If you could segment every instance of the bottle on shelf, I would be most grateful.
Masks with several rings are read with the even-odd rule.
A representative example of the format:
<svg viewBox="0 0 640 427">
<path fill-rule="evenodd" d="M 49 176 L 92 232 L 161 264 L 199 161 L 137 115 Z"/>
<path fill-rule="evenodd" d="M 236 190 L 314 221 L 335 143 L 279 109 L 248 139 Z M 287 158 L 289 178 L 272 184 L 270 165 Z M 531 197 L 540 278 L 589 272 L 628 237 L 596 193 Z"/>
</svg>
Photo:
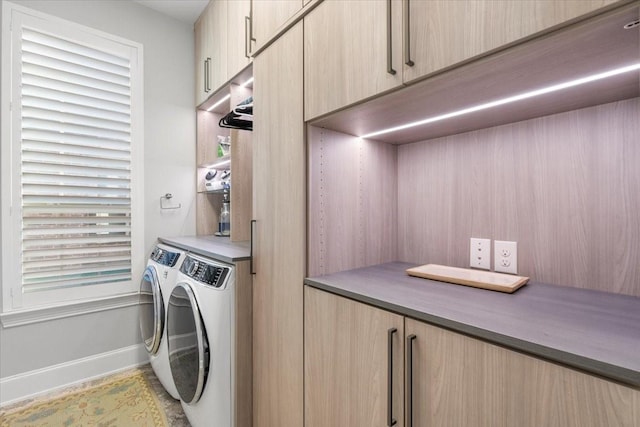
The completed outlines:
<svg viewBox="0 0 640 427">
<path fill-rule="evenodd" d="M 228 198 L 228 194 L 226 191 L 224 194 L 223 202 L 220 214 L 219 221 L 219 234 L 223 236 L 230 236 L 230 203 Z"/>
</svg>

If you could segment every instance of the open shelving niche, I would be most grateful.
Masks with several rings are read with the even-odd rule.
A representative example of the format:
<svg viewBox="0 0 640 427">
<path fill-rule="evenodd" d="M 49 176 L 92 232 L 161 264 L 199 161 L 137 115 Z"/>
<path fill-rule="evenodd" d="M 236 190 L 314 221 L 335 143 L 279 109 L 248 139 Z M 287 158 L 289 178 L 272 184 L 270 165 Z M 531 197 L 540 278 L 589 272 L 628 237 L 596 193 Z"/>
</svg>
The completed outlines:
<svg viewBox="0 0 640 427">
<path fill-rule="evenodd" d="M 308 122 L 308 275 L 315 276 L 397 260 L 420 264 L 431 263 L 467 267 L 470 236 L 518 241 L 519 273 L 538 281 L 640 296 L 633 265 L 620 265 L 619 279 L 614 284 L 608 271 L 584 260 L 601 259 L 600 265 L 616 264 L 618 240 L 636 256 L 640 256 L 632 240 L 640 238 L 640 231 L 624 228 L 640 208 L 640 176 L 633 164 L 640 160 L 637 138 L 640 128 L 640 70 L 557 92 L 366 139 L 358 136 L 443 114 L 624 66 L 640 63 L 640 29 L 624 29 L 625 24 L 638 19 L 640 8 L 636 2 L 537 36 L 531 39 L 472 59 L 390 93 L 348 107 Z"/>
<path fill-rule="evenodd" d="M 231 187 L 229 193 L 230 207 L 231 241 L 245 241 L 250 239 L 250 222 L 252 211 L 252 135 L 251 131 L 224 128 L 219 126 L 219 121 L 237 105 L 252 95 L 252 83 L 245 84 L 252 78 L 252 66 L 249 65 L 201 104 L 197 109 L 196 172 L 196 234 L 200 236 L 213 235 L 218 229 L 218 221 L 223 199 L 223 191 L 208 191 L 205 187 L 205 177 L 211 169 L 231 169 Z M 218 158 L 218 136 L 230 136 L 231 145 L 229 154 Z"/>
</svg>

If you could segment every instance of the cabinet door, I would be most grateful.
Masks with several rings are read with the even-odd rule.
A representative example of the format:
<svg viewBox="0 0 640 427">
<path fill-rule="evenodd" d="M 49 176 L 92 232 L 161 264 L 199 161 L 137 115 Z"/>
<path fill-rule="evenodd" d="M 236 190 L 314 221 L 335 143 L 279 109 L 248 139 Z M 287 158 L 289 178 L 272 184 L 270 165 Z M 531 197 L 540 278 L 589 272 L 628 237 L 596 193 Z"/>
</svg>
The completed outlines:
<svg viewBox="0 0 640 427">
<path fill-rule="evenodd" d="M 228 0 L 227 5 L 228 50 L 227 73 L 227 80 L 229 80 L 249 64 L 250 61 L 249 56 L 250 51 L 249 40 L 249 24 L 248 19 L 250 15 L 250 0 Z"/>
<path fill-rule="evenodd" d="M 206 9 L 195 23 L 194 28 L 195 68 L 195 96 L 196 106 L 201 104 L 211 93 L 211 91 L 207 89 L 207 77 L 206 73 L 208 68 L 208 63 L 206 62 L 208 54 L 207 50 L 209 41 L 208 42 L 209 23 Z"/>
<path fill-rule="evenodd" d="M 227 57 L 228 53 L 227 44 L 228 37 L 227 32 L 227 1 L 223 0 L 211 0 L 207 10 L 209 15 L 208 19 L 211 26 L 210 32 L 211 36 L 209 49 L 211 60 L 210 65 L 211 93 L 215 93 L 228 80 L 227 71 Z"/>
<path fill-rule="evenodd" d="M 402 85 L 401 41 L 401 9 L 399 1 L 361 0 L 344 0 L 342 1 L 325 1 L 304 18 L 305 30 L 305 118 L 308 120 Z"/>
<path fill-rule="evenodd" d="M 409 40 L 405 40 L 410 50 L 410 56 L 404 55 L 403 62 L 410 60 L 414 62 L 413 66 L 404 65 L 404 81 L 408 82 L 415 79 L 523 38 L 537 32 L 593 11 L 616 0 L 434 0 L 427 1 L 415 0 L 405 0 L 408 5 L 408 20 L 403 20 L 408 29 Z"/>
<path fill-rule="evenodd" d="M 305 275 L 305 218 L 306 196 L 305 183 L 306 171 L 304 129 L 303 117 L 302 23 L 299 23 L 254 59 L 253 71 L 255 79 L 254 83 L 253 180 L 254 242 L 254 426 L 303 426 L 303 282 Z"/>
<path fill-rule="evenodd" d="M 309 287 L 305 287 L 305 427 L 365 426 L 387 426 L 389 416 L 396 420 L 395 426 L 404 426 L 403 357 L 403 317 L 395 314 Z M 391 394 L 388 380 L 391 371 Z M 389 357 L 389 341 L 391 341 L 391 357 Z M 388 401 L 389 396 L 393 397 L 390 408 Z M 395 333 L 389 334 L 389 329 L 396 329 Z"/>
<path fill-rule="evenodd" d="M 301 9 L 303 4 L 303 0 L 252 0 L 253 37 L 255 41 L 254 47 L 259 47 L 269 40 L 284 23 Z"/>
<path fill-rule="evenodd" d="M 407 426 L 483 426 L 492 427 L 531 426 L 565 427 L 633 426 L 640 425 L 640 391 L 478 340 L 410 319 L 406 319 L 406 334 L 417 336 L 412 342 L 412 352 L 407 348 L 407 372 L 409 368 L 409 354 L 412 353 L 412 378 L 407 375 Z"/>
</svg>

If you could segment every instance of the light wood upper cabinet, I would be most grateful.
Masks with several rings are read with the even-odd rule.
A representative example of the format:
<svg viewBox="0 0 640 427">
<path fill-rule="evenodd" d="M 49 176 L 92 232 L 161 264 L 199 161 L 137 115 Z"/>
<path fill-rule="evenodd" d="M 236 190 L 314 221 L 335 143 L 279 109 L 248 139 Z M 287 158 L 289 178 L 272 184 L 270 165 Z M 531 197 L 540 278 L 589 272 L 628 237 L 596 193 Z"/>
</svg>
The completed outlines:
<svg viewBox="0 0 640 427">
<path fill-rule="evenodd" d="M 401 39 L 401 2 L 396 0 L 390 2 L 377 0 L 344 0 L 342 1 L 325 1 L 304 18 L 305 32 L 305 116 L 307 120 L 402 85 Z"/>
<path fill-rule="evenodd" d="M 395 419 L 397 426 L 404 426 L 403 349 L 403 317 L 309 287 L 305 287 L 305 427 L 363 426 L 387 426 L 388 417 Z M 389 395 L 392 399 L 392 408 L 387 407 Z M 389 372 L 392 376 L 389 384 Z"/>
<path fill-rule="evenodd" d="M 377 95 L 523 39 L 534 34 L 602 8 L 616 0 L 480 0 L 343 0 L 339 1 L 325 1 L 305 17 L 305 118 L 309 120 Z M 396 74 L 390 74 L 388 69 L 394 69 Z"/>
<path fill-rule="evenodd" d="M 226 80 L 230 79 L 247 66 L 250 62 L 249 22 L 251 5 L 251 0 L 227 0 L 227 17 L 228 41 L 227 46 L 228 52 L 227 69 Z"/>
<path fill-rule="evenodd" d="M 227 81 L 227 2 L 223 0 L 211 0 L 194 25 L 195 49 L 195 57 L 196 61 L 195 68 L 196 77 L 195 82 L 195 88 L 196 106 L 203 102 Z"/>
<path fill-rule="evenodd" d="M 303 113 L 302 23 L 298 23 L 257 56 L 253 63 L 254 82 L 253 185 L 254 238 L 253 242 L 254 286 L 254 427 L 303 426 L 303 284 L 306 268 L 305 258 L 306 250 L 305 232 L 306 220 L 306 166 Z"/>
<path fill-rule="evenodd" d="M 404 42 L 404 49 L 409 48 L 409 52 L 403 54 L 404 72 L 404 81 L 409 82 L 415 79 L 508 44 L 533 34 L 603 7 L 616 0 L 432 0 L 428 1 L 414 0 L 406 0 L 403 6 Z M 408 61 L 413 61 L 413 66 L 405 65 Z"/>
<path fill-rule="evenodd" d="M 195 23 L 194 28 L 195 58 L 195 96 L 196 106 L 202 103 L 212 93 L 208 85 L 208 79 L 210 79 L 209 68 L 209 58 L 212 56 L 211 51 L 211 45 L 212 41 L 209 35 L 211 25 L 209 21 L 209 16 L 206 9 Z"/>
<path fill-rule="evenodd" d="M 252 36 L 255 43 L 253 47 L 258 48 L 275 35 L 277 29 L 303 7 L 303 0 L 252 0 Z"/>
<path fill-rule="evenodd" d="M 210 64 L 211 82 L 210 86 L 213 92 L 216 92 L 221 86 L 227 82 L 227 68 L 228 52 L 227 43 L 228 37 L 227 14 L 227 1 L 223 0 L 211 0 L 207 8 L 211 29 L 210 33 L 212 38 L 211 45 L 211 60 Z"/>
<path fill-rule="evenodd" d="M 407 396 L 406 411 L 412 408 L 413 426 L 493 426 L 497 427 L 574 426 L 578 427 L 621 426 L 640 426 L 640 391 L 494 345 L 408 318 L 405 323 L 407 337 L 414 335 L 411 352 L 407 349 L 407 372 L 409 368 L 409 353 L 412 353 L 412 395 Z"/>
</svg>

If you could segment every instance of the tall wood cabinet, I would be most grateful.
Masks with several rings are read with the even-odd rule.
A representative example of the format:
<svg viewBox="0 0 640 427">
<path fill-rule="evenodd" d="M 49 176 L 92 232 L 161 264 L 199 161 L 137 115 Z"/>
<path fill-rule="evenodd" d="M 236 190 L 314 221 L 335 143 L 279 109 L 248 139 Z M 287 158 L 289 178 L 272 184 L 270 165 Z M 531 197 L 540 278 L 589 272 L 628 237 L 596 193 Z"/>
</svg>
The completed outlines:
<svg viewBox="0 0 640 427">
<path fill-rule="evenodd" d="M 398 315 L 313 288 L 305 287 L 305 427 L 388 425 L 388 373 L 392 373 L 392 414 L 397 426 L 484 426 L 489 427 L 582 426 L 637 426 L 640 422 L 640 391 L 556 364 L 548 362 L 416 320 Z M 392 362 L 389 364 L 388 331 L 396 327 L 398 335 L 391 338 Z"/>
<path fill-rule="evenodd" d="M 302 23 L 298 23 L 255 58 L 253 63 L 254 83 L 253 187 L 254 237 L 253 241 L 254 333 L 254 395 L 254 427 L 303 426 L 303 281 L 305 276 L 306 172 L 303 108 Z"/>
<path fill-rule="evenodd" d="M 413 81 L 523 39 L 536 33 L 591 12 L 617 1 L 613 0 L 414 0 L 346 0 L 342 1 L 325 1 L 305 17 L 305 118 L 309 120 Z"/>
</svg>

